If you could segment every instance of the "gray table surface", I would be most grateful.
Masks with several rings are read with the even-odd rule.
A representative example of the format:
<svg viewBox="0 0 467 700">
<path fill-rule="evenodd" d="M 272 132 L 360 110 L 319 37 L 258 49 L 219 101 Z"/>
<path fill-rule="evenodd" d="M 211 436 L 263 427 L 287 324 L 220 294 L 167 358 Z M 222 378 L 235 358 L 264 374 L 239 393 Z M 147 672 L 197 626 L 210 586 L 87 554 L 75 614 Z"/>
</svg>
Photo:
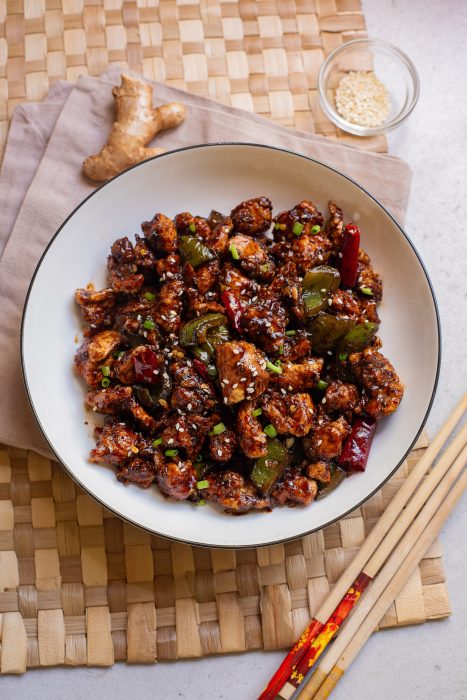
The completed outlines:
<svg viewBox="0 0 467 700">
<path fill-rule="evenodd" d="M 462 0 L 363 0 L 369 36 L 389 40 L 407 52 L 417 66 L 421 80 L 421 100 L 408 122 L 389 137 L 391 152 L 408 160 L 414 174 L 406 228 L 426 263 L 438 298 L 443 329 L 443 359 L 438 393 L 428 424 L 430 435 L 436 431 L 466 388 L 467 341 L 464 328 L 466 287 L 464 283 L 467 258 L 465 226 L 467 219 L 467 41 L 467 3 Z M 415 627 L 385 631 L 372 637 L 333 695 L 336 700 L 372 700 L 377 697 L 385 699 L 467 700 L 467 543 L 467 501 L 465 497 L 442 532 L 444 559 L 453 614 L 449 620 Z M 28 700 L 39 698 L 50 700 L 73 700 L 91 694 L 93 698 L 120 700 L 152 698 L 175 698 L 220 699 L 255 698 L 282 658 L 282 653 L 259 652 L 161 664 L 148 667 L 119 665 L 103 670 L 81 668 L 29 671 L 21 677 L 0 678 L 0 697 L 4 700 Z"/>
</svg>

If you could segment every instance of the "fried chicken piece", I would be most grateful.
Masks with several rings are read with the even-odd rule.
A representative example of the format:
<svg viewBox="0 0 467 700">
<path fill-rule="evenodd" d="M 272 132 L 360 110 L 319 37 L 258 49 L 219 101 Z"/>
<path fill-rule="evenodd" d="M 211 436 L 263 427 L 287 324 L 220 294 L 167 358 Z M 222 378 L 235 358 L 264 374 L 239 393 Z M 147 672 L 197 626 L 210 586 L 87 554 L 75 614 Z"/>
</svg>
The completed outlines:
<svg viewBox="0 0 467 700">
<path fill-rule="evenodd" d="M 163 284 L 157 297 L 156 310 L 154 314 L 154 319 L 161 328 L 167 333 L 178 333 L 181 325 L 181 315 L 183 308 L 182 296 L 184 289 L 183 281 L 180 279 L 171 279 Z"/>
<path fill-rule="evenodd" d="M 298 331 L 296 336 L 292 338 L 285 338 L 281 359 L 291 362 L 295 362 L 309 355 L 311 348 L 311 343 L 304 335 L 302 331 Z"/>
<path fill-rule="evenodd" d="M 371 345 L 360 353 L 353 353 L 349 355 L 348 361 L 351 368 L 358 381 L 365 391 L 363 398 L 363 407 L 368 416 L 377 420 L 389 415 L 397 409 L 403 396 L 403 387 L 398 376 L 389 360 Z"/>
<path fill-rule="evenodd" d="M 258 418 L 254 416 L 252 412 L 256 406 L 249 401 L 245 401 L 240 404 L 237 414 L 237 433 L 240 446 L 246 456 L 252 459 L 267 455 L 267 437 Z"/>
<path fill-rule="evenodd" d="M 303 290 L 302 281 L 298 273 L 297 266 L 294 262 L 285 262 L 277 271 L 275 276 L 268 289 L 273 294 L 278 294 L 285 302 L 299 321 L 303 321 L 304 316 L 303 301 Z"/>
<path fill-rule="evenodd" d="M 133 245 L 127 237 L 122 237 L 114 242 L 111 247 L 111 253 L 116 263 L 120 264 L 124 264 L 133 263 L 135 259 L 134 250 Z"/>
<path fill-rule="evenodd" d="M 242 270 L 248 274 L 260 280 L 269 281 L 274 277 L 275 267 L 274 261 L 269 255 L 266 247 L 262 241 L 255 239 L 243 234 L 237 234 L 230 239 L 229 244 L 231 248 L 234 247 L 238 254 L 239 258 L 239 264 Z"/>
<path fill-rule="evenodd" d="M 304 443 L 305 450 L 312 459 L 317 460 L 329 461 L 339 456 L 342 450 L 343 442 L 350 431 L 350 426 L 342 416 L 334 422 L 324 422 L 311 431 L 307 439 Z"/>
<path fill-rule="evenodd" d="M 360 248 L 359 253 L 359 259 L 357 275 L 357 281 L 356 285 L 357 289 L 367 288 L 371 290 L 373 299 L 379 302 L 382 298 L 382 281 L 380 277 L 373 269 L 370 262 L 370 258 L 364 250 Z"/>
<path fill-rule="evenodd" d="M 318 489 L 316 482 L 301 474 L 299 469 L 295 468 L 287 468 L 271 493 L 271 500 L 279 505 L 285 505 L 292 506 L 297 504 L 302 505 L 308 505 L 315 499 Z"/>
<path fill-rule="evenodd" d="M 193 288 L 185 289 L 186 309 L 189 315 L 194 316 L 201 316 L 210 313 L 225 313 L 225 309 L 219 301 L 218 298 L 218 294 L 214 292 L 208 292 L 204 294 Z"/>
<path fill-rule="evenodd" d="M 285 239 L 293 243 L 297 238 L 297 229 L 302 226 L 298 235 L 302 236 L 311 234 L 313 226 L 322 226 L 324 222 L 324 218 L 313 203 L 306 200 L 304 200 L 290 210 L 282 212 L 274 218 L 274 239 L 278 241 Z"/>
<path fill-rule="evenodd" d="M 183 212 L 176 215 L 174 222 L 179 235 L 194 235 L 202 237 L 203 239 L 207 239 L 211 235 L 212 231 L 206 218 L 195 216 L 188 212 Z M 193 226 L 195 230 L 192 230 Z"/>
<path fill-rule="evenodd" d="M 202 415 L 212 412 L 218 405 L 218 401 L 215 392 L 211 383 L 207 382 L 202 378 L 191 364 L 187 365 L 186 360 L 172 362 L 171 371 L 174 386 L 170 401 L 171 408 L 176 410 L 179 414 L 184 413 Z"/>
<path fill-rule="evenodd" d="M 107 277 L 108 283 L 117 293 L 123 293 L 133 295 L 139 292 L 144 283 L 144 275 L 138 272 L 135 264 L 117 264 L 112 256 L 108 257 L 108 273 Z"/>
<path fill-rule="evenodd" d="M 197 415 L 178 415 L 172 416 L 166 419 L 164 429 L 161 435 L 163 447 L 169 449 L 184 449 L 187 455 L 190 459 L 194 459 L 203 447 L 204 441 L 207 434 L 218 421 L 219 418 L 215 413 L 208 418 Z"/>
<path fill-rule="evenodd" d="M 215 287 L 217 284 L 219 273 L 219 261 L 214 261 L 200 266 L 193 272 L 193 281 L 199 291 L 204 294 Z"/>
<path fill-rule="evenodd" d="M 241 325 L 246 337 L 266 352 L 276 354 L 285 342 L 285 332 L 288 322 L 288 314 L 278 300 L 274 298 L 263 297 L 254 302 L 252 300 L 245 308 L 241 320 Z"/>
<path fill-rule="evenodd" d="M 122 341 L 122 336 L 119 332 L 111 330 L 107 330 L 96 334 L 90 338 L 86 338 L 77 349 L 74 360 L 75 371 L 86 381 L 89 386 L 98 386 L 103 376 L 100 367 L 109 356 L 119 346 Z"/>
<path fill-rule="evenodd" d="M 170 254 L 165 257 L 157 260 L 156 259 L 155 266 L 156 273 L 160 280 L 164 281 L 180 275 L 182 271 L 181 257 L 177 254 Z"/>
<path fill-rule="evenodd" d="M 206 499 L 214 501 L 221 505 L 229 512 L 238 514 L 246 512 L 250 510 L 261 510 L 268 509 L 270 506 L 268 499 L 261 497 L 252 484 L 245 482 L 245 480 L 239 473 L 230 470 L 218 473 L 211 473 L 205 477 L 209 482 L 209 486 L 203 493 Z"/>
<path fill-rule="evenodd" d="M 149 246 L 148 242 L 137 234 L 135 234 L 136 243 L 134 247 L 134 261 L 140 271 L 145 273 L 153 270 L 156 260 L 154 254 Z"/>
<path fill-rule="evenodd" d="M 331 477 L 330 464 L 331 463 L 322 460 L 309 464 L 306 468 L 306 473 L 309 479 L 313 479 L 322 483 L 328 483 Z"/>
<path fill-rule="evenodd" d="M 166 460 L 161 452 L 157 450 L 154 456 L 154 462 L 156 474 L 156 481 L 161 492 L 178 500 L 185 500 L 196 493 L 196 488 L 197 478 L 195 470 L 191 461 L 189 460 L 175 462 L 171 460 Z"/>
<path fill-rule="evenodd" d="M 136 457 L 119 466 L 116 472 L 116 476 L 117 480 L 123 483 L 135 483 L 144 488 L 148 488 L 156 478 L 156 471 L 153 463 L 140 457 Z"/>
<path fill-rule="evenodd" d="M 292 260 L 297 266 L 301 272 L 305 272 L 313 267 L 324 264 L 328 261 L 332 252 L 332 243 L 328 237 L 324 234 L 308 235 L 301 234 L 293 243 L 292 246 L 293 255 Z"/>
<path fill-rule="evenodd" d="M 96 447 L 90 451 L 90 461 L 96 463 L 120 464 L 140 451 L 140 436 L 123 422 L 108 421 L 101 427 L 95 427 L 94 434 L 96 441 Z"/>
<path fill-rule="evenodd" d="M 280 375 L 276 373 L 270 378 L 273 383 L 290 391 L 296 391 L 313 388 L 320 377 L 324 362 L 323 358 L 309 358 L 300 363 L 296 364 L 289 362 L 283 362 Z"/>
<path fill-rule="evenodd" d="M 211 249 L 220 254 L 225 252 L 229 244 L 229 238 L 233 230 L 233 223 L 231 217 L 225 217 L 205 239 L 205 244 Z"/>
<path fill-rule="evenodd" d="M 216 361 L 220 383 L 225 403 L 234 404 L 246 399 L 250 401 L 254 400 L 265 391 L 269 380 L 269 374 L 265 369 L 266 361 L 261 352 L 252 344 L 242 341 L 232 341 L 218 345 L 216 349 Z"/>
<path fill-rule="evenodd" d="M 93 332 L 111 327 L 114 319 L 114 311 L 116 303 L 116 294 L 113 289 L 109 288 L 97 291 L 93 289 L 77 289 L 75 293 L 75 299 L 81 310 L 85 322 L 89 324 L 91 332 Z"/>
<path fill-rule="evenodd" d="M 346 290 L 338 289 L 331 295 L 331 304 L 327 310 L 329 312 L 347 316 L 352 319 L 359 319 L 361 312 L 359 301 L 354 295 L 351 290 Z"/>
<path fill-rule="evenodd" d="M 156 213 L 151 221 L 143 222 L 141 226 L 143 232 L 151 247 L 156 253 L 163 254 L 176 253 L 178 241 L 177 231 L 175 227 L 174 223 L 171 219 L 160 213 Z"/>
<path fill-rule="evenodd" d="M 314 409 L 311 397 L 306 393 L 299 393 L 283 395 L 281 392 L 269 392 L 262 397 L 261 403 L 263 412 L 270 421 L 279 434 L 290 434 L 299 437 L 305 436 L 310 430 L 313 424 Z"/>
<path fill-rule="evenodd" d="M 326 233 L 331 240 L 335 251 L 339 250 L 338 249 L 343 229 L 343 211 L 333 202 L 329 200 L 328 206 L 330 217 L 325 226 Z"/>
<path fill-rule="evenodd" d="M 130 300 L 125 304 L 117 309 L 115 320 L 115 325 L 117 329 L 126 334 L 135 335 L 139 333 L 142 324 L 147 317 L 151 317 L 154 313 L 155 307 L 154 303 L 140 297 L 139 298 Z"/>
<path fill-rule="evenodd" d="M 228 462 L 232 457 L 236 447 L 237 439 L 233 430 L 228 429 L 220 434 L 210 434 L 209 439 L 209 448 L 211 459 L 216 462 Z"/>
<path fill-rule="evenodd" d="M 354 384 L 343 382 L 339 380 L 335 380 L 330 383 L 327 388 L 325 394 L 326 401 L 323 405 L 324 411 L 328 413 L 337 412 L 346 414 L 350 414 L 356 410 L 360 402 L 360 395 L 357 388 Z"/>
<path fill-rule="evenodd" d="M 231 213 L 231 217 L 235 231 L 253 235 L 264 232 L 270 227 L 272 219 L 272 203 L 268 198 L 263 196 L 245 201 L 236 206 Z"/>
<path fill-rule="evenodd" d="M 86 400 L 87 404 L 93 408 L 93 410 L 109 415 L 130 414 L 147 429 L 152 432 L 157 429 L 157 423 L 143 408 L 134 398 L 131 386 L 118 386 L 94 390 L 87 393 Z"/>
<path fill-rule="evenodd" d="M 221 269 L 219 279 L 219 286 L 222 291 L 228 290 L 233 292 L 238 296 L 247 298 L 256 295 L 259 290 L 259 286 L 257 282 L 249 278 L 244 275 L 229 263 L 225 263 Z"/>
</svg>

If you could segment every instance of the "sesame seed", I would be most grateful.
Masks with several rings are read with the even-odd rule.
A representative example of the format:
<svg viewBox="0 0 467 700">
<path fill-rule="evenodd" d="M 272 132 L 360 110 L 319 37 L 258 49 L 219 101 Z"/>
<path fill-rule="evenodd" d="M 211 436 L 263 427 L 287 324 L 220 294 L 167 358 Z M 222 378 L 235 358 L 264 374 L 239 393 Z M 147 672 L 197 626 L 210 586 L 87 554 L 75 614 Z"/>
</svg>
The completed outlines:
<svg viewBox="0 0 467 700">
<path fill-rule="evenodd" d="M 283 395 L 286 395 L 287 393 L 285 388 L 281 388 L 281 391 Z"/>
<path fill-rule="evenodd" d="M 245 382 L 248 380 L 244 377 L 243 376 L 240 380 L 240 382 Z"/>
<path fill-rule="evenodd" d="M 167 444 L 172 444 L 174 443 L 174 439 L 172 438 L 170 438 L 167 442 Z"/>
<path fill-rule="evenodd" d="M 322 288 L 320 291 L 323 293 L 326 293 L 327 289 L 326 291 L 326 288 Z"/>
<path fill-rule="evenodd" d="M 230 440 L 229 438 L 225 438 L 224 441 L 225 443 L 230 444 Z"/>
<path fill-rule="evenodd" d="M 323 404 L 327 403 L 326 402 L 326 397 L 324 397 L 321 402 Z"/>
<path fill-rule="evenodd" d="M 179 431 L 180 433 L 184 433 L 185 431 L 185 429 L 184 428 L 180 428 Z"/>
<path fill-rule="evenodd" d="M 241 351 L 239 349 L 235 348 L 233 350 L 233 354 L 237 355 L 240 354 Z"/>
<path fill-rule="evenodd" d="M 229 384 L 229 380 L 228 379 L 224 379 L 222 380 L 223 384 L 227 385 Z"/>
<path fill-rule="evenodd" d="M 167 317 L 166 316 L 161 314 L 161 319 L 164 319 L 162 320 L 167 321 Z"/>
<path fill-rule="evenodd" d="M 236 383 L 232 385 L 233 390 L 234 389 L 238 387 L 238 383 Z"/>
<path fill-rule="evenodd" d="M 220 449 L 217 450 L 217 454 L 220 458 L 222 455 L 222 450 Z"/>
<path fill-rule="evenodd" d="M 224 403 L 227 404 L 228 402 L 228 401 L 227 397 L 224 397 Z"/>
<path fill-rule="evenodd" d="M 192 409 L 192 404 L 190 403 L 187 404 L 187 408 L 190 412 Z"/>
<path fill-rule="evenodd" d="M 192 426 L 192 428 L 196 430 L 197 429 L 197 425 L 193 423 Z"/>
<path fill-rule="evenodd" d="M 254 392 L 254 388 L 250 387 L 247 387 L 246 392 L 251 394 L 252 393 Z"/>
<path fill-rule="evenodd" d="M 290 384 L 288 387 L 289 391 L 292 391 L 293 389 L 293 388 Z"/>
<path fill-rule="evenodd" d="M 327 353 L 329 356 L 332 356 L 332 351 L 330 350 L 328 350 Z"/>
<path fill-rule="evenodd" d="M 339 252 L 338 255 L 338 257 L 342 259 L 343 255 L 342 252 Z"/>
<path fill-rule="evenodd" d="M 328 302 L 327 302 L 330 307 L 332 304 L 332 299 L 330 298 L 328 298 Z"/>
<path fill-rule="evenodd" d="M 168 272 L 167 270 L 166 275 L 168 278 L 172 278 L 173 277 L 173 273 L 169 271 Z"/>
<path fill-rule="evenodd" d="M 176 426 L 175 426 L 178 431 L 180 428 L 180 424 L 178 423 L 176 423 Z"/>
<path fill-rule="evenodd" d="M 319 439 L 316 444 L 317 444 L 318 448 L 322 443 L 323 442 L 322 439 Z"/>
</svg>

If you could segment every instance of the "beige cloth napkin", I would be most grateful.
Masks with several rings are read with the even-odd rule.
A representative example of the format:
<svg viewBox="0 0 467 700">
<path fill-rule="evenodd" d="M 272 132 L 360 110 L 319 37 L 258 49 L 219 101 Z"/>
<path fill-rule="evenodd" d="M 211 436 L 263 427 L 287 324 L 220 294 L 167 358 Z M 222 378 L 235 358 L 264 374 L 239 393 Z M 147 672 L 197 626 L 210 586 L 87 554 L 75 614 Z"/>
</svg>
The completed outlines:
<svg viewBox="0 0 467 700">
<path fill-rule="evenodd" d="M 19 341 L 22 310 L 29 283 L 40 256 L 56 230 L 76 205 L 94 189 L 81 173 L 81 164 L 86 156 L 99 150 L 105 141 L 113 119 L 112 86 L 119 82 L 119 69 L 113 66 L 100 79 L 82 77 L 74 88 L 60 83 L 42 105 L 22 105 L 7 149 L 0 179 L 1 203 L 11 210 L 1 231 L 0 246 L 6 242 L 0 264 L 0 385 L 3 389 L 0 410 L 0 441 L 11 445 L 35 450 L 50 457 L 50 452 L 35 422 L 28 404 L 23 385 L 20 364 Z M 178 129 L 161 133 L 157 142 L 167 150 L 193 144 L 223 141 L 237 141 L 272 145 L 303 153 L 335 167 L 359 182 L 388 207 L 399 220 L 403 220 L 408 198 L 411 174 L 408 166 L 397 158 L 369 153 L 338 144 L 326 138 L 282 128 L 256 115 L 225 107 L 212 101 L 159 84 L 154 84 L 156 105 L 171 101 L 181 101 L 188 106 L 187 120 Z M 25 149 L 24 144 L 29 137 L 34 148 Z M 44 376 L 44 392 L 48 388 Z"/>
</svg>

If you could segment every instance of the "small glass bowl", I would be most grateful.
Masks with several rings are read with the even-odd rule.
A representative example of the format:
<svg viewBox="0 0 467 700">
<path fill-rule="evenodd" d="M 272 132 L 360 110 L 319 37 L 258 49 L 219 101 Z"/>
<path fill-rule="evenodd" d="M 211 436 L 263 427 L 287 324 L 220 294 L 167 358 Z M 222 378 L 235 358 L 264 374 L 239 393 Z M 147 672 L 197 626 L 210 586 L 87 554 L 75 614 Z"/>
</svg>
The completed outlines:
<svg viewBox="0 0 467 700">
<path fill-rule="evenodd" d="M 318 83 L 321 105 L 327 117 L 342 130 L 360 136 L 371 136 L 387 132 L 397 127 L 407 119 L 418 101 L 419 93 L 419 77 L 414 65 L 407 55 L 396 47 L 384 41 L 375 39 L 356 39 L 345 43 L 332 51 L 321 66 L 318 79 Z M 346 120 L 337 112 L 335 104 L 335 91 L 342 77 L 351 71 L 374 71 L 377 77 L 387 88 L 390 98 L 390 107 L 388 115 L 382 124 L 374 127 L 362 126 Z"/>
</svg>

